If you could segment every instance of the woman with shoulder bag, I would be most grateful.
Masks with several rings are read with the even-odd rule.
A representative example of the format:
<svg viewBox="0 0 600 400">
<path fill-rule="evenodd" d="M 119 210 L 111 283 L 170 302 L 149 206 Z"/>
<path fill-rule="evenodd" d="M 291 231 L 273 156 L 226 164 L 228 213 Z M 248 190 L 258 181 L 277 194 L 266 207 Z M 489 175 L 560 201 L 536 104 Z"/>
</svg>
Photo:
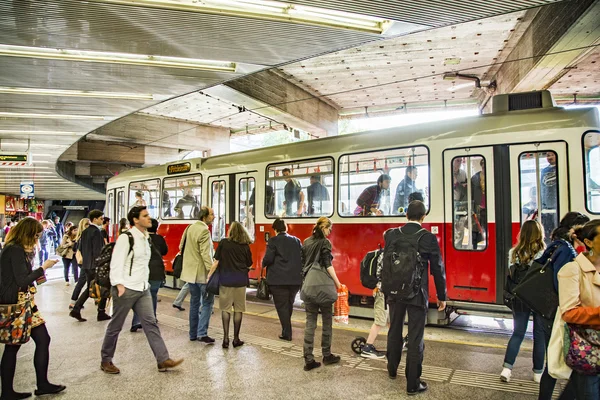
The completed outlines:
<svg viewBox="0 0 600 400">
<path fill-rule="evenodd" d="M 578 239 L 584 243 L 587 251 L 578 255 L 573 262 L 567 264 L 558 272 L 560 310 L 562 314 L 562 319 L 568 324 L 577 327 L 586 327 L 600 332 L 600 220 L 594 220 L 589 222 L 583 227 L 576 228 L 574 233 Z M 575 392 L 576 400 L 600 399 L 600 375 L 586 375 L 574 369 L 570 380 Z M 584 352 L 580 347 L 576 353 Z"/>
<path fill-rule="evenodd" d="M 229 230 L 228 237 L 220 241 L 214 256 L 215 260 L 208 274 L 208 281 L 218 267 L 219 271 L 219 306 L 221 310 L 224 335 L 222 347 L 229 348 L 229 331 L 231 315 L 233 310 L 234 330 L 233 347 L 241 347 L 244 343 L 239 337 L 243 314 L 246 310 L 246 288 L 249 283 L 248 273 L 253 263 L 249 245 L 251 241 L 250 237 L 243 225 L 234 220 Z"/>
<path fill-rule="evenodd" d="M 279 338 L 288 341 L 292 341 L 292 330 L 291 319 L 294 301 L 302 283 L 302 244 L 298 238 L 287 233 L 287 226 L 284 220 L 277 218 L 273 223 L 272 227 L 278 235 L 269 238 L 265 255 L 262 262 L 263 268 L 267 268 L 267 274 L 266 278 L 278 315 L 282 328 L 282 332 Z"/>
<path fill-rule="evenodd" d="M 90 220 L 88 218 L 84 218 L 79 221 L 76 235 L 74 241 L 75 242 L 73 248 L 74 256 L 72 260 L 75 269 L 79 270 L 79 278 L 76 284 L 71 297 L 71 302 L 69 306 L 70 311 L 74 306 L 83 288 L 87 282 L 85 273 L 85 269 L 80 269 L 79 263 L 77 259 L 77 254 L 79 249 L 81 236 L 84 230 L 88 228 L 90 224 Z"/>
<path fill-rule="evenodd" d="M 544 369 L 545 348 L 544 343 L 544 335 L 538 319 L 535 317 L 535 313 L 515 297 L 512 301 L 513 321 L 513 332 L 507 346 L 504 361 L 504 367 L 500 376 L 501 380 L 505 382 L 509 382 L 511 378 L 511 373 L 522 342 L 526 332 L 530 315 L 534 314 L 534 332 L 533 363 L 534 381 L 539 383 Z M 542 255 L 545 248 L 543 228 L 539 222 L 534 220 L 530 220 L 524 222 L 519 233 L 516 246 L 511 249 L 508 254 L 509 264 L 515 273 L 519 270 L 519 275 L 523 276 L 525 271 L 534 261 Z"/>
<path fill-rule="evenodd" d="M 550 264 L 554 275 L 554 290 L 559 291 L 558 273 L 566 264 L 574 260 L 577 255 L 575 248 L 582 245 L 573 234 L 575 229 L 587 223 L 590 219 L 586 216 L 578 212 L 568 212 L 561 220 L 558 227 L 552 232 L 551 237 L 552 242 L 548 245 L 542 256 L 536 261 L 541 264 L 545 264 L 551 256 L 554 261 Z M 548 371 L 547 361 L 541 380 L 538 400 L 551 400 L 553 395 L 556 379 L 551 376 Z M 539 324 L 543 327 L 545 348 L 548 349 L 552 330 L 553 321 L 544 319 L 538 316 Z M 562 394 L 559 400 L 567 400 L 575 399 L 572 385 L 569 383 L 564 389 Z"/>
<path fill-rule="evenodd" d="M 32 270 L 35 256 L 34 248 L 43 230 L 42 224 L 33 218 L 26 217 L 10 230 L 6 241 L 6 245 L 0 257 L 0 304 L 15 304 L 29 300 L 31 304 L 31 337 L 36 344 L 33 360 L 36 373 L 37 388 L 35 392 L 36 396 L 59 393 L 64 390 L 66 386 L 51 384 L 48 380 L 47 376 L 49 360 L 49 350 L 50 338 L 43 319 L 34 301 L 34 296 L 36 292 L 34 281 L 44 276 L 45 270 L 55 265 L 56 260 L 46 260 L 39 269 Z M 0 400 L 17 399 L 24 399 L 30 397 L 31 393 L 20 393 L 14 391 L 13 384 L 18 353 L 22 345 L 6 344 L 0 365 L 0 372 L 2 388 Z"/>
<path fill-rule="evenodd" d="M 304 370 L 308 371 L 321 366 L 321 363 L 316 361 L 313 354 L 314 336 L 317 324 L 317 318 L 320 310 L 322 317 L 322 337 L 321 342 L 323 358 L 323 363 L 326 365 L 338 363 L 341 357 L 331 354 L 332 333 L 333 303 L 321 304 L 305 301 L 306 321 L 303 352 L 305 361 Z M 332 265 L 332 244 L 327 238 L 330 234 L 332 230 L 332 223 L 330 219 L 326 217 L 320 217 L 313 229 L 312 235 L 304 241 L 302 249 L 304 275 L 306 276 L 311 268 L 318 266 L 326 270 L 332 279 L 332 284 L 337 289 L 341 288 L 341 284 Z"/>
<path fill-rule="evenodd" d="M 79 277 L 78 265 L 75 256 L 75 246 L 78 228 L 72 225 L 65 233 L 60 244 L 59 248 L 61 251 L 59 254 L 62 258 L 64 270 L 65 283 L 66 287 L 70 285 L 69 280 L 69 270 L 71 267 L 74 278 L 74 281 L 77 282 Z"/>
</svg>

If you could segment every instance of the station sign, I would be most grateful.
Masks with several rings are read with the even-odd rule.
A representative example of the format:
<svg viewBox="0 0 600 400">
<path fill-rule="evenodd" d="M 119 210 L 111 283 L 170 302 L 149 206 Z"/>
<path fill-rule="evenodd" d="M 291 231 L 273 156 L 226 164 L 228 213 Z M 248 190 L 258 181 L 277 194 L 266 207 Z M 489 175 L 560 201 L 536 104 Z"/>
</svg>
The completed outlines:
<svg viewBox="0 0 600 400">
<path fill-rule="evenodd" d="M 20 187 L 20 198 L 23 199 L 29 199 L 34 198 L 34 183 L 32 182 L 21 182 Z"/>
<path fill-rule="evenodd" d="M 181 163 L 169 165 L 167 167 L 167 175 L 172 175 L 177 174 L 186 173 L 191 171 L 191 163 L 187 162 L 183 163 Z"/>
<path fill-rule="evenodd" d="M 28 159 L 28 158 L 27 154 L 0 154 L 0 166 L 23 166 L 27 165 Z"/>
</svg>

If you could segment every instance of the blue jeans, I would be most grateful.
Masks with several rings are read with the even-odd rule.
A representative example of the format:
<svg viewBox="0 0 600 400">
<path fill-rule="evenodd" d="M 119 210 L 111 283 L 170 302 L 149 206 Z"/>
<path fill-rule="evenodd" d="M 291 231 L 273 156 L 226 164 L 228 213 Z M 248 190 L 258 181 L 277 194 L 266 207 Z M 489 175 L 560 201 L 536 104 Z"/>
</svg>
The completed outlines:
<svg viewBox="0 0 600 400">
<path fill-rule="evenodd" d="M 149 289 L 150 291 L 154 313 L 155 319 L 156 317 L 157 304 L 158 296 L 158 292 L 161 286 L 162 282 L 163 281 L 149 281 L 150 287 Z M 141 322 L 138 315 L 134 312 L 134 315 L 132 321 L 132 327 L 137 325 L 141 325 Z"/>
<path fill-rule="evenodd" d="M 40 266 L 48 259 L 48 251 L 46 247 L 46 245 L 41 245 L 40 248 L 40 250 L 38 254 L 39 258 L 39 262 Z"/>
<path fill-rule="evenodd" d="M 571 382 L 573 383 L 576 393 L 576 400 L 596 400 L 600 398 L 600 376 L 588 376 L 573 372 L 571 376 Z"/>
<path fill-rule="evenodd" d="M 189 283 L 190 299 L 189 326 L 190 324 L 189 336 L 191 340 L 207 336 L 207 333 L 214 302 L 214 295 L 207 292 L 206 289 L 207 284 Z"/>
<path fill-rule="evenodd" d="M 512 370 L 515 361 L 518 354 L 528 326 L 529 318 L 532 313 L 531 309 L 524 311 L 513 311 L 513 320 L 514 328 L 513 333 L 508 343 L 504 361 L 504 367 Z M 545 352 L 546 348 L 544 337 L 543 327 L 537 319 L 534 312 L 534 325 L 533 334 L 534 338 L 533 353 L 533 369 L 534 373 L 542 373 L 544 369 Z"/>
<path fill-rule="evenodd" d="M 187 296 L 189 292 L 189 284 L 186 282 L 182 287 L 177 297 L 173 303 L 173 305 L 180 307 L 182 306 L 183 302 Z"/>
</svg>

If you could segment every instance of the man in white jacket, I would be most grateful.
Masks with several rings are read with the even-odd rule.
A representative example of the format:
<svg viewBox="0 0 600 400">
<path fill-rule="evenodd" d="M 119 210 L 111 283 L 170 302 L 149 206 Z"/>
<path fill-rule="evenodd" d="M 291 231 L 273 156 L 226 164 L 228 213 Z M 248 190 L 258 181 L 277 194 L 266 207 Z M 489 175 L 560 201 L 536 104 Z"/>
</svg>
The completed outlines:
<svg viewBox="0 0 600 400">
<path fill-rule="evenodd" d="M 117 375 L 120 371 L 112 362 L 119 336 L 128 313 L 132 308 L 140 318 L 142 328 L 157 361 L 159 371 L 163 372 L 182 363 L 183 359 L 175 360 L 171 359 L 157 324 L 154 314 L 148 280 L 149 274 L 149 262 L 151 255 L 151 247 L 147 230 L 151 225 L 151 218 L 145 206 L 135 206 L 128 213 L 128 218 L 131 228 L 127 233 L 119 236 L 114 248 L 110 265 L 111 294 L 113 299 L 113 317 L 107 327 L 101 351 L 101 368 L 104 372 Z M 133 247 L 130 249 L 129 234 L 134 238 Z"/>
</svg>

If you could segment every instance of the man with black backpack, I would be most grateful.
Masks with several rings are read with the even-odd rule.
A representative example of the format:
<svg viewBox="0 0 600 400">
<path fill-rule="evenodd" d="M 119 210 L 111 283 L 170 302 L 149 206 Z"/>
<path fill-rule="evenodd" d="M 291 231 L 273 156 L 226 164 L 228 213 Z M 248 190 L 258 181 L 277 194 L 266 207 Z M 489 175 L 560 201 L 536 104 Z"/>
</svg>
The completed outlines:
<svg viewBox="0 0 600 400">
<path fill-rule="evenodd" d="M 401 228 L 390 229 L 383 234 L 385 243 L 382 272 L 382 290 L 389 306 L 390 320 L 387 349 L 388 371 L 390 379 L 395 379 L 401 358 L 403 343 L 403 327 L 406 314 L 408 313 L 408 351 L 405 372 L 407 380 L 407 395 L 415 395 L 427 390 L 427 384 L 421 380 L 424 345 L 423 339 L 428 309 L 428 264 L 435 281 L 438 311 L 443 311 L 446 306 L 446 279 L 439 245 L 435 236 L 421 226 L 426 214 L 426 208 L 423 202 L 415 200 L 409 204 L 406 215 L 409 222 Z"/>
</svg>

